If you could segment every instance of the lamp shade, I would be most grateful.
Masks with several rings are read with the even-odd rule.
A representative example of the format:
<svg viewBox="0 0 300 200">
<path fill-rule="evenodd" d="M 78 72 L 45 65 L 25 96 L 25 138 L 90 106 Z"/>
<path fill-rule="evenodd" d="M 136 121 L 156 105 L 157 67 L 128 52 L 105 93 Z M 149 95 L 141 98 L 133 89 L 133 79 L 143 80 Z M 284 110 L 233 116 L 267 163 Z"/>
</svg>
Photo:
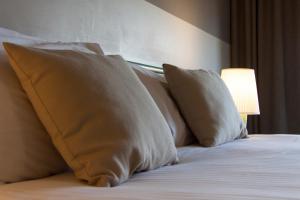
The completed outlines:
<svg viewBox="0 0 300 200">
<path fill-rule="evenodd" d="M 260 114 L 258 99 L 256 83 L 255 74 L 253 69 L 239 68 L 229 68 L 227 69 L 223 69 L 221 75 L 221 76 L 223 80 L 227 86 L 231 94 L 239 112 L 242 114 L 246 114 L 251 115 Z"/>
</svg>

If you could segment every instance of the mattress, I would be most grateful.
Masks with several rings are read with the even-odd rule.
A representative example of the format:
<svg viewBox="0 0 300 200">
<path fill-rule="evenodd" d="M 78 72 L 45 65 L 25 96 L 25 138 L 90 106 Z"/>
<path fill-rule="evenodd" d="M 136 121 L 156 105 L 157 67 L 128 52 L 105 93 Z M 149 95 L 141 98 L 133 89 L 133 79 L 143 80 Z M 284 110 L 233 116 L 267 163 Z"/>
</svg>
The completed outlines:
<svg viewBox="0 0 300 200">
<path fill-rule="evenodd" d="M 237 199 L 242 200 L 257 199 L 261 200 L 270 199 L 274 200 L 279 199 L 300 199 L 300 136 L 292 135 L 253 135 L 248 138 L 212 148 L 203 148 L 196 146 L 189 146 L 178 149 L 180 160 L 179 164 L 172 166 L 163 167 L 152 171 L 136 174 L 127 182 L 119 186 L 112 188 L 100 188 L 87 185 L 75 179 L 73 173 L 66 173 L 42 179 L 11 184 L 3 185 L 0 186 L 0 199 L 45 199 L 64 200 L 68 199 L 93 200 L 115 200 L 119 199 L 126 200 L 133 200 L 137 199 L 144 200 L 164 199 L 169 200 L 197 199 L 222 200 L 233 200 Z"/>
</svg>

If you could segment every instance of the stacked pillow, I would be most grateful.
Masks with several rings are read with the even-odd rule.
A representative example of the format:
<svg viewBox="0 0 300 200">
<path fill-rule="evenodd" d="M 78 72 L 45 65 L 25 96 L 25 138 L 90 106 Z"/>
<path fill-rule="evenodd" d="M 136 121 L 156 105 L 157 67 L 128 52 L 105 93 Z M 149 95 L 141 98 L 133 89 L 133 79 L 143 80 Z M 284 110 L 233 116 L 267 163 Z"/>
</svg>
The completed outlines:
<svg viewBox="0 0 300 200">
<path fill-rule="evenodd" d="M 63 50 L 44 50 L 5 43 L 4 45 L 12 66 L 38 115 L 48 132 L 55 146 L 79 179 L 84 180 L 93 185 L 102 186 L 115 186 L 127 180 L 133 173 L 148 170 L 175 163 L 177 159 L 177 154 L 171 132 L 164 118 L 152 98 L 133 71 L 120 56 L 109 56 L 89 54 L 77 51 Z"/>
<path fill-rule="evenodd" d="M 247 135 L 247 130 L 240 116 L 229 91 L 225 84 L 217 73 L 200 69 L 198 70 L 184 70 L 172 65 L 164 64 L 163 67 L 168 84 L 171 91 L 194 135 L 196 136 L 200 144 L 207 147 L 219 145 L 240 138 L 245 138 Z"/>
<path fill-rule="evenodd" d="M 215 146 L 247 136 L 247 131 L 239 115 L 228 90 L 218 74 L 210 71 L 200 70 L 183 70 L 177 67 L 165 64 L 164 69 L 167 82 L 162 76 L 136 66 L 131 66 L 119 56 L 105 56 L 99 45 L 91 43 L 51 43 L 0 28 L 0 42 L 6 41 L 15 43 L 4 43 L 7 56 L 0 45 L 0 72 L 2 76 L 0 84 L 0 92 L 2 99 L 0 121 L 2 128 L 0 132 L 0 182 L 6 183 L 39 178 L 62 172 L 71 168 L 79 179 L 98 186 L 115 186 L 128 180 L 134 173 L 154 169 L 159 167 L 176 163 L 178 159 L 175 146 L 186 146 L 198 140 L 199 144 L 206 147 Z"/>
<path fill-rule="evenodd" d="M 1 159 L 1 168 L 0 181 L 6 183 L 39 178 L 62 172 L 71 167 L 79 179 L 85 180 L 94 185 L 103 186 L 114 186 L 126 181 L 134 172 L 143 171 L 174 163 L 178 160 L 171 131 L 159 109 L 146 89 L 132 70 L 122 58 L 117 56 L 103 56 L 103 52 L 97 44 L 85 43 L 51 43 L 0 28 L 1 42 L 8 41 L 24 45 L 28 47 L 10 44 L 6 44 L 6 50 L 16 74 L 9 65 L 7 57 L 1 49 L 2 90 L 3 111 L 2 120 L 3 134 L 0 135 L 2 144 L 0 149 Z M 175 113 L 182 128 L 173 130 L 173 133 L 189 133 L 179 113 Z M 11 117 L 4 118 L 9 111 L 13 111 Z M 25 94 L 17 78 L 16 73 L 20 81 L 27 94 Z M 164 89 L 162 93 L 166 98 L 170 98 Z M 27 46 L 35 47 L 39 49 L 32 49 Z M 51 143 L 48 132 L 52 138 Z M 5 154 L 12 155 L 8 158 Z M 30 97 L 30 103 L 26 97 Z M 56 148 L 52 146 L 52 141 Z M 35 107 L 34 111 L 31 104 Z M 8 148 L 13 146 L 17 148 Z M 174 107 L 172 103 L 168 103 Z"/>
<path fill-rule="evenodd" d="M 69 170 L 65 162 L 54 147 L 44 127 L 37 116 L 33 108 L 10 65 L 3 49 L 2 42 L 7 41 L 47 49 L 67 49 L 84 52 L 92 54 L 102 54 L 102 50 L 98 44 L 84 43 L 52 43 L 46 42 L 40 39 L 22 35 L 12 31 L 0 28 L 0 94 L 1 98 L 0 111 L 1 109 L 0 122 L 0 182 L 8 183 L 43 177 Z"/>
<path fill-rule="evenodd" d="M 171 130 L 177 147 L 184 146 L 194 143 L 196 140 L 187 126 L 176 105 L 169 92 L 168 84 L 164 78 L 160 75 L 156 73 L 133 64 L 131 64 L 134 70 L 153 98 L 160 110 L 167 122 Z"/>
</svg>

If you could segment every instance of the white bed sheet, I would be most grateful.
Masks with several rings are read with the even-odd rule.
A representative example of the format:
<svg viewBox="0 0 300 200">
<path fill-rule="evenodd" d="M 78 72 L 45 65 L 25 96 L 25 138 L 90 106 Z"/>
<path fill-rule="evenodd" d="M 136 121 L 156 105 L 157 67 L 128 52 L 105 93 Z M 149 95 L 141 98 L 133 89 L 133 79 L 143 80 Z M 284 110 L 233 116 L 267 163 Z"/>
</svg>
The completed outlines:
<svg viewBox="0 0 300 200">
<path fill-rule="evenodd" d="M 113 200 L 111 199 L 133 200 L 137 199 L 144 200 L 164 199 L 169 200 L 197 199 L 222 200 L 244 200 L 255 199 L 264 200 L 271 199 L 273 200 L 300 199 L 300 136 L 292 135 L 254 135 L 247 139 L 240 140 L 220 146 L 212 148 L 190 147 L 179 148 L 180 163 L 176 165 L 161 168 L 153 171 L 137 174 L 128 181 L 120 186 L 112 188 L 100 188 L 89 186 L 81 182 L 77 181 L 71 173 L 62 174 L 43 179 L 23 182 L 5 185 L 0 185 L 0 199 L 35 199 L 74 200 L 78 199 L 83 200 Z"/>
</svg>

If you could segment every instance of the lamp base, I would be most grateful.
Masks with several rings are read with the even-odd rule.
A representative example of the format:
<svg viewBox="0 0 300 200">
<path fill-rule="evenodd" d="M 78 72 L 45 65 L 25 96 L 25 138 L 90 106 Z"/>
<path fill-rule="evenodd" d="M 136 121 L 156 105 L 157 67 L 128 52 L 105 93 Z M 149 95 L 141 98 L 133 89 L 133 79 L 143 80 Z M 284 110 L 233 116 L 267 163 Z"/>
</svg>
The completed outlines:
<svg viewBox="0 0 300 200">
<path fill-rule="evenodd" d="M 247 114 L 241 113 L 240 114 L 240 115 L 245 125 L 246 127 L 247 125 Z"/>
</svg>

